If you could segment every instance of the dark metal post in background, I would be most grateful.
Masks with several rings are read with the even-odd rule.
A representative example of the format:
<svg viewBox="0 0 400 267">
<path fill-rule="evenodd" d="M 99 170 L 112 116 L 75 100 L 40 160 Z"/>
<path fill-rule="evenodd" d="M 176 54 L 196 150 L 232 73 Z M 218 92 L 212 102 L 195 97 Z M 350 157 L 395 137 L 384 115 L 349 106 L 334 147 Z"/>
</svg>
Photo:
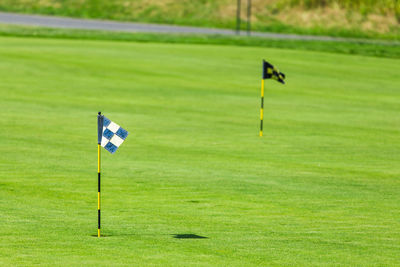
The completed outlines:
<svg viewBox="0 0 400 267">
<path fill-rule="evenodd" d="M 236 27 L 236 34 L 240 34 L 240 30 L 241 18 L 240 19 L 241 15 L 241 0 L 237 0 L 237 12 Z"/>
<path fill-rule="evenodd" d="M 251 32 L 251 12 L 252 4 L 251 0 L 248 0 L 247 3 L 248 4 L 247 9 L 247 35 L 250 36 Z"/>
</svg>

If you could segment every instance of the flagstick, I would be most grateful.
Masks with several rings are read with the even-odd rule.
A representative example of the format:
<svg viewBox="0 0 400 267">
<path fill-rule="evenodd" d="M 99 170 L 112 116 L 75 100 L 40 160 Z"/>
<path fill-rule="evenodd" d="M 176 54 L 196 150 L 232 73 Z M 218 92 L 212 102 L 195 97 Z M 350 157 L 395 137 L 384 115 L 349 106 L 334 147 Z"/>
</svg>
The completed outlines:
<svg viewBox="0 0 400 267">
<path fill-rule="evenodd" d="M 263 116 L 264 100 L 264 93 L 265 81 L 266 80 L 262 79 L 261 86 L 261 101 L 260 118 L 260 137 L 264 136 L 263 135 Z"/>
<path fill-rule="evenodd" d="M 101 144 L 99 139 L 98 141 L 98 237 L 100 237 L 101 236 L 100 231 L 101 227 L 101 223 L 100 218 L 101 218 L 100 205 L 100 193 L 101 179 L 100 181 L 101 173 L 100 169 L 101 155 Z M 98 112 L 99 116 L 101 116 L 101 112 Z"/>
<path fill-rule="evenodd" d="M 100 237 L 100 206 L 100 154 L 101 152 L 100 148 L 100 144 L 98 144 L 98 237 Z"/>
</svg>

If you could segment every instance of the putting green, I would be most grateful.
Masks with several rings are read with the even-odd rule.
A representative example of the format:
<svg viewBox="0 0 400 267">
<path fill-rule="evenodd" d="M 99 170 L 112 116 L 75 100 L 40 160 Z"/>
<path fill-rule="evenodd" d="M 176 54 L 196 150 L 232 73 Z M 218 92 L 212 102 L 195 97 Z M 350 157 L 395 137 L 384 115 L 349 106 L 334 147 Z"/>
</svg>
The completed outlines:
<svg viewBox="0 0 400 267">
<path fill-rule="evenodd" d="M 187 266 L 192 265 L 238 266 L 281 265 L 309 266 L 314 265 L 394 265 L 400 263 L 400 180 L 400 75 L 399 60 L 277 49 L 203 45 L 163 44 L 23 38 L 0 38 L 0 238 L 0 265 L 143 265 Z M 104 238 L 91 237 L 97 233 L 97 150 L 96 115 L 99 110 L 131 133 L 114 156 L 103 150 L 102 165 L 102 222 Z M 266 82 L 264 138 L 258 136 L 259 119 L 261 62 L 264 57 L 287 75 L 287 86 L 270 80 Z"/>
</svg>

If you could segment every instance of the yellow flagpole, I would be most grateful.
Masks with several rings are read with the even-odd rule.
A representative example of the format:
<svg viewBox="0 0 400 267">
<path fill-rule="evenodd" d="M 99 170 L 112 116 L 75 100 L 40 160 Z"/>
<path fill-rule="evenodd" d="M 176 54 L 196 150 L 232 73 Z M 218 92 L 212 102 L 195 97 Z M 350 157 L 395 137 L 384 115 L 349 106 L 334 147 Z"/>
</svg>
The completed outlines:
<svg viewBox="0 0 400 267">
<path fill-rule="evenodd" d="M 102 145 L 98 144 L 98 237 L 100 237 L 100 231 L 101 227 L 100 222 L 100 168 L 101 150 L 101 146 Z"/>
<path fill-rule="evenodd" d="M 259 134 L 261 138 L 263 135 L 263 116 L 264 110 L 263 112 L 264 106 L 264 95 L 265 81 L 266 80 L 262 79 L 261 86 L 261 100 L 260 117 L 260 132 Z"/>
</svg>

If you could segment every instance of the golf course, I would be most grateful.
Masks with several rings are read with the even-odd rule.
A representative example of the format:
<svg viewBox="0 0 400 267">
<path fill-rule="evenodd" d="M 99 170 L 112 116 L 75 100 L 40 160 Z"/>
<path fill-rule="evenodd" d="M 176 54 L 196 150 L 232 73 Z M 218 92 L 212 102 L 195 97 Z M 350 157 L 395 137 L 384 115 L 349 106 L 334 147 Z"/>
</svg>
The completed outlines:
<svg viewBox="0 0 400 267">
<path fill-rule="evenodd" d="M 0 153 L 0 266 L 114 266 L 397 266 L 400 261 L 400 68 L 399 59 L 277 48 L 216 45 L 126 42 L 122 41 L 11 37 L 0 37 Z M 97 238 L 97 117 L 98 110 L 130 133 L 115 155 L 102 150 L 102 238 Z M 285 85 L 266 79 L 264 107 L 264 137 L 259 137 L 261 69 L 264 58 L 286 74 Z"/>
</svg>

